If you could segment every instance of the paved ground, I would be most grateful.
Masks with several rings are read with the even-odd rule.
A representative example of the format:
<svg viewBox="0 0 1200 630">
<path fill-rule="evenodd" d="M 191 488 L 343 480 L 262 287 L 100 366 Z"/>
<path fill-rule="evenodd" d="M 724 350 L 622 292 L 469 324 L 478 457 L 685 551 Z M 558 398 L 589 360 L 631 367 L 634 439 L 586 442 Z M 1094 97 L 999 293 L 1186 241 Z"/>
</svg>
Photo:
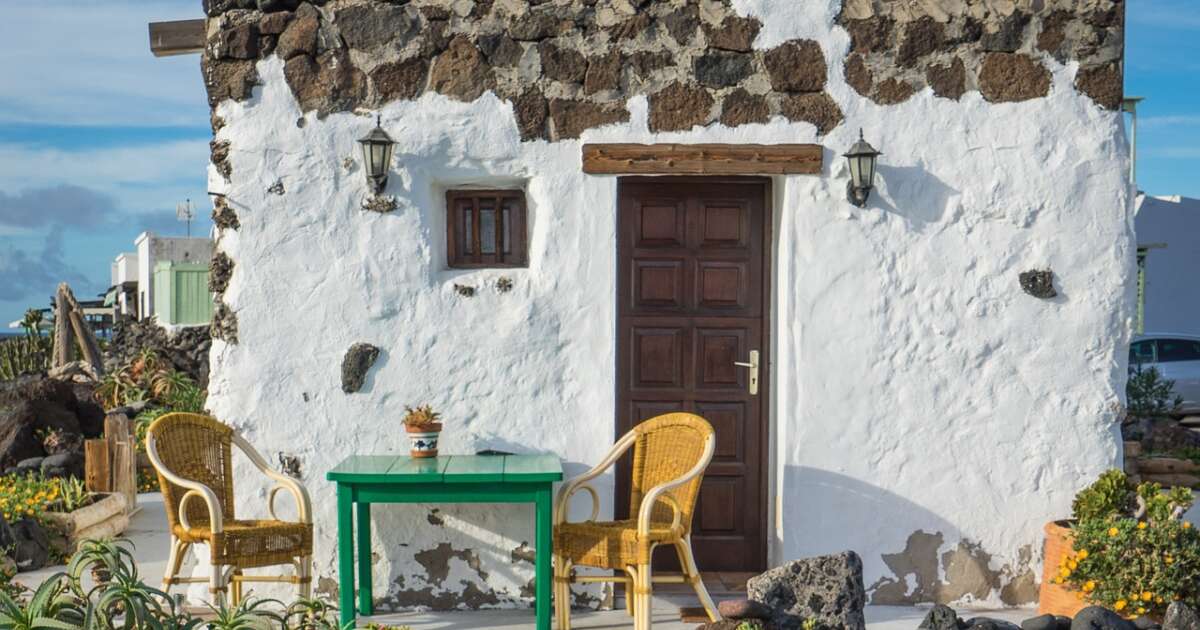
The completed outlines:
<svg viewBox="0 0 1200 630">
<path fill-rule="evenodd" d="M 474 611 L 430 614 L 403 614 L 372 617 L 373 620 L 390 625 L 409 625 L 414 630 L 471 630 L 482 628 L 497 630 L 514 630 L 531 628 L 533 624 L 533 613 L 522 611 Z M 919 607 L 870 606 L 865 610 L 868 630 L 916 630 L 928 609 Z M 632 620 L 622 610 L 572 614 L 572 628 L 592 630 L 632 628 Z M 686 623 L 680 621 L 676 607 L 667 602 L 656 601 L 653 626 L 657 630 L 693 630 L 698 624 L 694 622 Z M 998 611 L 972 611 L 971 616 L 987 615 L 1017 623 L 1035 614 L 1031 609 L 1007 609 Z"/>
<path fill-rule="evenodd" d="M 126 535 L 135 545 L 134 553 L 140 573 L 147 584 L 158 586 L 164 570 L 169 541 L 161 496 L 157 494 L 139 495 L 140 511 L 134 516 Z M 409 625 L 414 630 L 473 630 L 481 628 L 500 630 L 530 629 L 534 619 L 532 610 L 493 610 L 487 611 L 424 613 L 408 613 L 373 616 L 370 620 L 389 625 Z M 695 598 L 674 585 L 661 587 L 654 603 L 654 627 L 658 630 L 692 630 L 698 623 L 680 621 L 680 607 L 697 606 Z M 915 630 L 928 608 L 871 606 L 866 609 L 868 630 Z M 632 628 L 632 619 L 622 610 L 596 612 L 576 612 L 572 617 L 574 628 L 591 630 Z M 744 576 L 725 574 L 705 577 L 715 601 L 738 597 L 744 589 Z M 1016 622 L 1036 614 L 1030 609 L 1008 609 L 996 611 L 964 611 L 964 616 L 991 616 Z M 65 567 L 48 567 L 39 571 L 20 574 L 16 580 L 28 586 L 34 586 Z"/>
</svg>

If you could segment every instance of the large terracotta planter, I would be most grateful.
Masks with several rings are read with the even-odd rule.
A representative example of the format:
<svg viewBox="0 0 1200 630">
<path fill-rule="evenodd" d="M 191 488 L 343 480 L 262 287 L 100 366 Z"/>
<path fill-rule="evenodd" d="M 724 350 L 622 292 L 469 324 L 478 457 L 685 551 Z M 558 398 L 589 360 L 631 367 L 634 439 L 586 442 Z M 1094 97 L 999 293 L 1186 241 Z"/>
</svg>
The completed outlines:
<svg viewBox="0 0 1200 630">
<path fill-rule="evenodd" d="M 1073 552 L 1074 537 L 1068 521 L 1054 521 L 1046 524 L 1044 528 L 1045 535 L 1043 561 L 1043 573 L 1039 593 L 1038 613 L 1072 617 L 1080 610 L 1091 604 L 1078 597 L 1079 591 L 1065 584 L 1061 585 L 1054 583 L 1061 559 Z"/>
</svg>

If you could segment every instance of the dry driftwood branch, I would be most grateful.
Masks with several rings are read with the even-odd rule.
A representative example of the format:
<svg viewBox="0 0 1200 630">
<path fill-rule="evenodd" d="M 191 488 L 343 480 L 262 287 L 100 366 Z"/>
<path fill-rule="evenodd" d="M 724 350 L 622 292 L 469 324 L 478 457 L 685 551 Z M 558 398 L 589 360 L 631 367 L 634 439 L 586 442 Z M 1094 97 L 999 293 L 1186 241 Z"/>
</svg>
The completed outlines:
<svg viewBox="0 0 1200 630">
<path fill-rule="evenodd" d="M 84 359 L 98 375 L 103 376 L 103 361 L 98 342 L 84 319 L 84 312 L 67 284 L 62 282 L 59 286 L 59 294 L 65 298 L 68 308 L 68 315 L 71 327 Z"/>
<path fill-rule="evenodd" d="M 63 289 L 67 285 L 64 283 L 59 285 L 55 300 L 55 321 L 52 366 L 57 367 L 64 366 L 73 360 L 74 351 L 71 328 L 69 324 L 69 305 Z"/>
</svg>

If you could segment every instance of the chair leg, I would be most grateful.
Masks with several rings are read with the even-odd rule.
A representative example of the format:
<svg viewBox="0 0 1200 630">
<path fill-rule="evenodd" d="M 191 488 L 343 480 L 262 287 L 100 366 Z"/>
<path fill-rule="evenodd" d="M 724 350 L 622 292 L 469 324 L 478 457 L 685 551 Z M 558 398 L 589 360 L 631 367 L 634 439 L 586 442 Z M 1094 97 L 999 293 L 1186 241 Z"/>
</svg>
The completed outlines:
<svg viewBox="0 0 1200 630">
<path fill-rule="evenodd" d="M 221 565 L 213 565 L 210 577 L 210 595 L 212 599 L 212 604 L 214 607 L 221 608 L 225 602 L 227 585 L 224 578 L 224 567 Z"/>
<path fill-rule="evenodd" d="M 171 539 L 171 546 L 163 580 L 163 589 L 164 593 L 169 593 L 173 581 L 177 576 L 180 570 L 183 560 L 190 545 L 179 540 L 172 536 Z"/>
<path fill-rule="evenodd" d="M 709 594 L 695 562 L 691 547 L 690 535 L 675 544 L 684 573 L 695 591 L 711 622 L 718 622 L 721 618 L 716 607 Z"/>
<path fill-rule="evenodd" d="M 304 556 L 299 559 L 298 566 L 298 575 L 301 581 L 298 585 L 298 593 L 300 598 L 305 599 L 311 598 L 312 588 L 311 580 L 312 568 L 312 560 L 311 556 Z"/>
<path fill-rule="evenodd" d="M 651 564 L 638 564 L 635 580 L 635 603 L 634 624 L 635 630 L 650 630 L 651 624 L 652 601 Z"/>
<path fill-rule="evenodd" d="M 570 587 L 569 583 L 570 569 L 569 563 L 562 555 L 555 555 L 553 559 L 554 569 L 553 573 L 554 585 L 553 592 L 557 626 L 561 630 L 570 630 Z"/>
<path fill-rule="evenodd" d="M 626 612 L 629 617 L 633 617 L 635 612 L 634 607 L 635 597 L 634 592 L 636 580 L 635 573 L 627 567 L 626 572 L 627 576 L 622 582 L 624 589 L 626 607 L 625 608 Z"/>
<path fill-rule="evenodd" d="M 230 581 L 231 603 L 232 607 L 237 607 L 241 602 L 243 598 L 243 583 L 235 578 L 243 576 L 243 573 L 241 569 L 236 569 L 232 572 Z"/>
</svg>

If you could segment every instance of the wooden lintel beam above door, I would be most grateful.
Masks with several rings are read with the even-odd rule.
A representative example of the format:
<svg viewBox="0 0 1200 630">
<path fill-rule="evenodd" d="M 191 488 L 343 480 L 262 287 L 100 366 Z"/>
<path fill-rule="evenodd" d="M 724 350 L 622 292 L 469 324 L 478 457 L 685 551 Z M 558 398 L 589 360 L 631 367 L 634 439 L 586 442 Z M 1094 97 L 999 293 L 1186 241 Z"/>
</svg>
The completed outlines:
<svg viewBox="0 0 1200 630">
<path fill-rule="evenodd" d="M 823 164 L 823 149 L 821 145 L 811 144 L 614 144 L 585 144 L 582 149 L 583 171 L 588 174 L 607 175 L 664 174 L 689 175 L 757 175 L 784 174 L 821 174 Z"/>
<path fill-rule="evenodd" d="M 149 23 L 150 50 L 157 57 L 190 54 L 202 52 L 205 45 L 205 36 L 206 32 L 204 19 L 185 20 L 156 22 Z"/>
</svg>

